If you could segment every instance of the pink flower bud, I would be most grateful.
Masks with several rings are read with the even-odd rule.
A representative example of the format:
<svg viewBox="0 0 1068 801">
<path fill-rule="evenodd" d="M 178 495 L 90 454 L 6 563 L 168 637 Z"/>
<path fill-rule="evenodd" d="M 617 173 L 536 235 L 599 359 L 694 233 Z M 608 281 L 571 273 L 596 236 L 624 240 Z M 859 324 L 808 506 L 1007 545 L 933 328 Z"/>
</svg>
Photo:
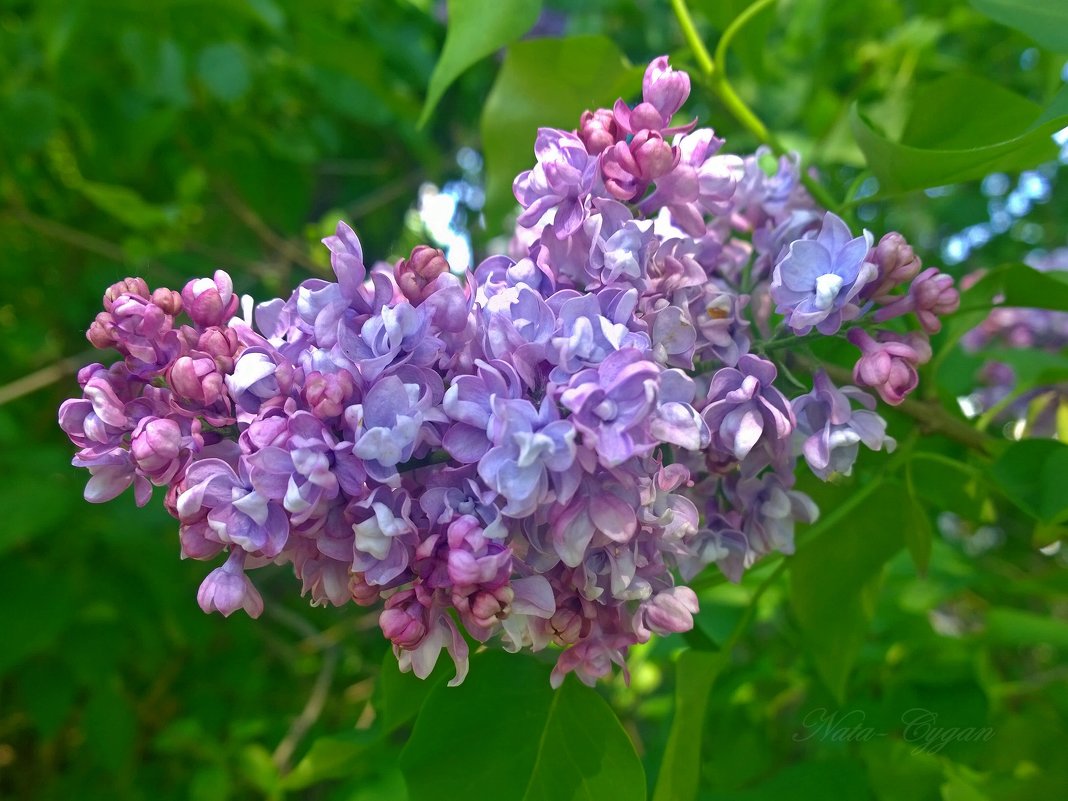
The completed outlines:
<svg viewBox="0 0 1068 801">
<path fill-rule="evenodd" d="M 186 312 L 196 325 L 204 327 L 223 324 L 236 313 L 239 305 L 239 299 L 234 293 L 231 279 L 225 271 L 217 270 L 212 278 L 195 279 L 187 283 L 180 294 Z"/>
<path fill-rule="evenodd" d="M 211 406 L 220 400 L 227 399 L 227 395 L 224 376 L 218 371 L 214 360 L 207 357 L 182 356 L 177 359 L 167 371 L 167 380 L 174 393 L 182 399 L 204 406 Z"/>
<path fill-rule="evenodd" d="M 137 466 L 156 486 L 166 485 L 182 466 L 182 431 L 178 423 L 170 418 L 146 417 L 141 420 L 133 432 L 130 449 Z"/>
<path fill-rule="evenodd" d="M 349 576 L 349 590 L 353 599 L 358 605 L 366 607 L 372 605 L 377 602 L 380 596 L 380 588 L 368 584 L 363 574 L 354 572 Z"/>
<path fill-rule="evenodd" d="M 917 366 L 930 360 L 931 350 L 925 335 L 914 333 L 903 336 L 886 331 L 879 332 L 877 341 L 862 329 L 855 328 L 849 331 L 847 338 L 862 351 L 853 371 L 854 380 L 859 386 L 874 388 L 886 403 L 898 406 L 918 385 Z"/>
<path fill-rule="evenodd" d="M 682 106 L 690 94 L 691 87 L 689 75 L 684 72 L 677 72 L 669 66 L 668 56 L 662 56 L 653 60 L 647 68 L 643 77 L 643 102 L 635 111 L 643 105 L 652 105 L 662 120 L 662 125 L 666 126 L 672 117 Z"/>
<path fill-rule="evenodd" d="M 877 278 L 865 289 L 864 296 L 882 304 L 894 302 L 895 298 L 891 294 L 894 289 L 912 280 L 922 270 L 922 262 L 902 235 L 896 232 L 890 232 L 883 236 L 868 258 L 879 268 Z"/>
<path fill-rule="evenodd" d="M 941 328 L 940 316 L 955 312 L 960 306 L 960 295 L 954 285 L 954 279 L 947 274 L 939 272 L 936 268 L 929 268 L 918 275 L 910 286 L 909 293 L 916 314 L 924 330 L 930 334 L 937 333 Z"/>
<path fill-rule="evenodd" d="M 392 596 L 387 600 L 385 608 L 379 617 L 379 625 L 385 636 L 402 649 L 414 650 L 426 636 L 429 629 L 426 608 L 416 600 L 412 591 L 408 590 Z"/>
<path fill-rule="evenodd" d="M 199 333 L 193 349 L 204 355 L 209 356 L 214 360 L 220 372 L 229 373 L 233 371 L 235 362 L 235 356 L 240 348 L 237 332 L 232 328 L 217 326 L 212 326 Z"/>
<path fill-rule="evenodd" d="M 553 633 L 553 641 L 560 645 L 567 645 L 577 641 L 590 632 L 591 622 L 573 608 L 569 607 L 558 608 L 549 621 L 549 625 Z"/>
<path fill-rule="evenodd" d="M 111 285 L 105 292 L 103 298 L 103 305 L 105 310 L 110 312 L 115 301 L 121 296 L 125 294 L 134 295 L 146 299 L 150 298 L 150 293 L 147 284 L 142 278 L 136 277 L 128 277 Z"/>
<path fill-rule="evenodd" d="M 182 300 L 181 295 L 177 291 L 165 288 L 159 288 L 154 291 L 151 296 L 152 302 L 161 308 L 168 315 L 175 316 L 181 312 L 182 308 Z"/>
<path fill-rule="evenodd" d="M 619 139 L 620 132 L 611 110 L 601 108 L 591 112 L 587 110 L 582 114 L 578 131 L 579 136 L 590 155 L 597 155 L 615 144 Z"/>
<path fill-rule="evenodd" d="M 427 299 L 433 290 L 431 286 L 436 278 L 450 269 L 442 251 L 426 245 L 418 245 L 412 251 L 408 259 L 401 260 L 396 266 L 394 273 L 399 287 L 404 295 L 414 305 L 418 305 Z"/>
<path fill-rule="evenodd" d="M 689 587 L 679 586 L 658 593 L 642 605 L 640 616 L 639 636 L 647 639 L 650 632 L 662 635 L 687 631 L 693 629 L 693 615 L 700 611 L 696 594 Z"/>
<path fill-rule="evenodd" d="M 341 415 L 351 399 L 355 389 L 355 383 L 349 371 L 342 370 L 336 373 L 311 372 L 306 376 L 303 390 L 306 403 L 313 414 L 321 419 L 327 419 Z"/>
<path fill-rule="evenodd" d="M 93 346 L 101 350 L 115 347 L 117 340 L 115 336 L 115 327 L 114 320 L 111 314 L 107 312 L 99 312 L 85 335 Z"/>
</svg>

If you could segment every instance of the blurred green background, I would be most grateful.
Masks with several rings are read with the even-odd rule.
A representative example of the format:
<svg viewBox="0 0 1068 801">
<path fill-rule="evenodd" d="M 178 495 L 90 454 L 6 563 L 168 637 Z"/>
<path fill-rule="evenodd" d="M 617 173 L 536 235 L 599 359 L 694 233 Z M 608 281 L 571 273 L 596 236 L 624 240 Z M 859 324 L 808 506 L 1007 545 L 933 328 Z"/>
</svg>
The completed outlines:
<svg viewBox="0 0 1068 801">
<path fill-rule="evenodd" d="M 258 300 L 286 293 L 301 279 L 330 271 L 320 240 L 342 218 L 354 225 L 370 259 L 395 260 L 424 240 L 447 247 L 454 264 L 486 253 L 506 230 L 511 176 L 532 160 L 533 122 L 571 126 L 577 110 L 637 88 L 643 63 L 666 51 L 677 65 L 693 64 L 666 0 L 546 1 L 528 37 L 580 37 L 581 69 L 522 73 L 541 45 L 483 59 L 449 87 L 425 127 L 416 126 L 446 32 L 444 2 L 375 0 L 0 0 L 0 464 L 0 797 L 19 799 L 400 799 L 407 794 L 396 760 L 428 687 L 396 672 L 373 615 L 347 609 L 309 609 L 284 568 L 258 571 L 268 611 L 260 621 L 202 615 L 194 598 L 206 565 L 179 561 L 176 525 L 156 502 L 137 510 L 129 494 L 101 508 L 81 500 L 85 475 L 68 466 L 73 450 L 56 425 L 56 407 L 77 390 L 73 372 L 93 357 L 83 336 L 107 284 L 131 274 L 171 288 L 221 267 Z M 1055 799 L 1068 787 L 1068 668 L 1068 578 L 1063 557 L 1035 552 L 1030 523 L 975 483 L 929 461 L 908 475 L 934 538 L 929 570 L 920 577 L 901 541 L 893 487 L 857 506 L 811 548 L 805 562 L 749 604 L 771 567 L 758 569 L 738 587 L 708 587 L 697 632 L 634 650 L 632 684 L 602 686 L 642 756 L 651 788 L 665 752 L 678 674 L 718 671 L 693 750 L 703 799 L 826 798 L 900 800 Z M 729 60 L 736 88 L 783 141 L 818 167 L 833 196 L 877 197 L 852 206 L 858 220 L 875 231 L 904 230 L 927 261 L 961 274 L 1068 244 L 1068 189 L 1053 144 L 1045 164 L 919 193 L 881 191 L 865 169 L 848 121 L 855 101 L 888 132 L 901 126 L 915 85 L 963 69 L 1043 104 L 1064 84 L 1065 59 L 962 2 L 792 0 L 761 13 L 738 37 Z M 822 582 L 823 571 L 857 575 L 853 585 L 823 605 L 836 614 L 821 645 L 806 621 L 803 587 Z M 917 748 L 901 719 L 913 707 L 934 711 L 942 727 L 990 729 L 993 736 Z M 741 153 L 758 144 L 709 95 L 696 87 L 690 108 Z M 853 481 L 808 488 L 829 514 L 884 467 L 873 457 L 862 462 Z M 746 4 L 737 0 L 694 0 L 694 15 L 711 43 Z M 746 611 L 755 617 L 725 662 L 701 662 Z M 888 559 L 865 572 L 850 557 L 882 542 Z M 955 381 L 966 388 L 978 365 L 962 358 Z M 960 459 L 955 445 L 932 438 L 924 447 Z M 457 743 L 458 758 L 478 759 L 482 744 Z M 906 440 L 912 422 L 894 417 L 891 432 Z M 821 709 L 839 717 L 821 729 Z"/>
</svg>

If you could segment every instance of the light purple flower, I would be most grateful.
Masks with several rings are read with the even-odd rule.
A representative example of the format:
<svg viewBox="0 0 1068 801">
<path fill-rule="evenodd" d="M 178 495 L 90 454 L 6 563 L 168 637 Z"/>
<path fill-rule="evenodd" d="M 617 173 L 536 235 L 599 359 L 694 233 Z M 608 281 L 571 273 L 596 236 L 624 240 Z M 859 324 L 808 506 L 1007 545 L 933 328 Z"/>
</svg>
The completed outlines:
<svg viewBox="0 0 1068 801">
<path fill-rule="evenodd" d="M 796 437 L 806 460 L 815 475 L 825 481 L 835 474 L 850 475 L 861 443 L 873 450 L 893 451 L 897 441 L 886 435 L 886 421 L 874 411 L 876 403 L 872 396 L 852 386 L 836 388 L 822 369 L 815 374 L 813 391 L 793 400 L 792 404 L 797 420 Z M 859 404 L 862 409 L 853 409 L 851 401 Z"/>
<path fill-rule="evenodd" d="M 828 212 L 815 239 L 803 239 L 792 242 L 787 253 L 775 266 L 771 286 L 771 297 L 777 303 L 776 311 L 786 316 L 786 323 L 799 334 L 806 334 L 814 327 L 827 336 L 836 333 L 844 321 L 854 319 L 861 312 L 856 302 L 862 289 L 876 277 L 876 267 L 866 259 L 872 244 L 870 232 L 853 238 L 846 224 L 835 214 Z"/>
<path fill-rule="evenodd" d="M 257 618 L 261 615 L 264 607 L 262 597 L 244 571 L 245 552 L 239 549 L 233 549 L 223 566 L 215 569 L 204 579 L 198 591 L 197 598 L 199 604 L 205 613 L 219 611 L 225 618 L 239 609 L 244 609 L 250 617 Z"/>
<path fill-rule="evenodd" d="M 429 371 L 414 371 L 381 377 L 367 392 L 362 403 L 352 405 L 345 410 L 346 428 L 352 432 L 348 436 L 354 444 L 352 452 L 366 463 L 367 473 L 379 481 L 388 481 L 395 475 L 397 466 L 413 457 L 419 445 L 437 440 L 432 425 L 447 419 L 437 406 L 443 395 L 440 376 Z"/>
<path fill-rule="evenodd" d="M 206 458 L 192 463 L 186 473 L 185 481 L 187 489 L 178 496 L 177 506 L 181 522 L 197 523 L 202 519 L 201 512 L 207 510 L 207 524 L 211 538 L 220 543 L 237 547 L 250 554 L 270 559 L 281 553 L 289 536 L 290 522 L 281 505 L 271 500 L 253 486 L 245 461 L 241 459 L 238 472 L 229 464 L 217 458 Z"/>
<path fill-rule="evenodd" d="M 402 575 L 409 565 L 417 542 L 417 530 L 411 519 L 412 503 L 411 497 L 406 490 L 378 487 L 365 499 L 353 502 L 349 508 L 349 515 L 357 521 L 351 526 L 354 533 L 353 545 L 354 549 L 353 570 L 362 574 L 368 583 L 374 585 L 388 585 Z"/>
<path fill-rule="evenodd" d="M 740 358 L 737 368 L 724 368 L 716 372 L 710 384 L 708 395 L 709 404 L 702 410 L 702 415 L 711 432 L 713 449 L 743 462 L 761 443 L 769 462 L 778 453 L 782 452 L 795 425 L 794 415 L 789 403 L 773 383 L 777 373 L 774 364 L 751 354 L 746 354 Z"/>
<path fill-rule="evenodd" d="M 573 376 L 560 398 L 561 404 L 572 413 L 569 421 L 582 434 L 584 447 L 594 451 L 605 466 L 616 467 L 633 456 L 649 454 L 658 442 L 650 433 L 649 424 L 657 405 L 657 380 L 661 370 L 655 363 L 645 360 L 640 352 L 632 347 L 613 352 L 595 368 L 582 371 Z"/>
<path fill-rule="evenodd" d="M 741 162 L 736 157 L 715 155 L 724 142 L 709 129 L 700 129 L 677 139 L 676 147 L 679 158 L 672 170 L 659 176 L 654 192 L 641 202 L 641 209 L 646 215 L 662 208 L 667 209 L 674 224 L 690 235 L 696 237 L 704 235 L 706 231 L 704 213 L 723 213 L 729 209 L 729 202 L 735 190 L 737 165 Z"/>
<path fill-rule="evenodd" d="M 507 500 L 501 513 L 516 518 L 526 517 L 547 500 L 551 487 L 564 499 L 571 498 L 577 482 L 572 469 L 576 452 L 576 431 L 572 423 L 560 419 L 554 404 L 546 398 L 538 409 L 527 400 L 510 400 L 494 397 L 491 401 L 492 415 L 488 425 L 488 434 L 494 445 L 478 462 L 478 471 L 483 481 Z"/>
<path fill-rule="evenodd" d="M 791 489 L 778 474 L 772 471 L 768 471 L 758 476 L 739 479 L 733 493 L 736 506 L 743 510 L 743 531 L 754 559 L 776 550 L 788 555 L 794 553 L 794 531 L 796 522 L 813 523 L 818 519 L 818 509 L 812 500 L 804 493 Z"/>
<path fill-rule="evenodd" d="M 569 236 L 580 227 L 586 215 L 584 199 L 591 192 L 598 170 L 598 158 L 590 156 L 582 142 L 576 135 L 550 128 L 540 128 L 534 147 L 538 163 L 532 170 L 521 173 L 513 183 L 514 194 L 524 210 L 518 219 L 519 224 L 529 227 L 538 222 L 548 211 L 555 209 L 555 222 L 557 237 L 562 238 Z"/>
</svg>

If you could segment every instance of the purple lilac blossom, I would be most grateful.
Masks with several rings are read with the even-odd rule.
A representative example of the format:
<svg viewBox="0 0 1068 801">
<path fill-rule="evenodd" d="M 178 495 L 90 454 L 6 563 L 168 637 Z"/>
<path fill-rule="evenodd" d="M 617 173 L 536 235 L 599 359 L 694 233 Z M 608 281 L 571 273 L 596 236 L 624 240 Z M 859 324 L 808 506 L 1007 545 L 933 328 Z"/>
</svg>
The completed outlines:
<svg viewBox="0 0 1068 801">
<path fill-rule="evenodd" d="M 872 243 L 870 232 L 854 238 L 845 223 L 835 214 L 828 212 L 818 233 L 813 239 L 800 239 L 791 243 L 785 256 L 775 265 L 770 291 L 778 312 L 786 317 L 786 324 L 799 334 L 806 334 L 815 326 L 821 334 L 835 334 L 844 322 L 855 318 L 861 313 L 857 302 L 861 289 L 876 277 L 876 267 L 866 259 Z"/>
<path fill-rule="evenodd" d="M 290 295 L 253 306 L 224 271 L 188 282 L 179 292 L 131 277 L 110 286 L 86 337 L 97 347 L 118 351 L 120 362 L 87 366 L 77 376 L 82 394 L 59 407 L 59 423 L 77 449 L 73 464 L 90 470 L 86 499 L 107 501 L 131 486 L 140 505 L 160 486 L 166 510 L 178 519 L 181 556 L 219 562 L 196 594 L 204 611 L 262 613 L 264 602 L 248 574 L 268 564 L 290 565 L 310 603 L 372 607 L 402 669 L 426 678 L 444 649 L 455 664 L 454 685 L 467 674 L 468 637 L 512 650 L 562 647 L 551 680 L 556 687 L 570 671 L 589 684 L 622 667 L 630 646 L 692 627 L 699 600 L 685 583 L 713 564 L 733 581 L 770 550 L 792 551 L 795 525 L 816 520 L 817 508 L 793 483 L 799 452 L 820 479 L 849 471 L 859 447 L 893 448 L 870 394 L 815 376 L 813 391 L 788 403 L 768 340 L 811 329 L 828 335 L 877 305 L 876 319 L 913 313 L 928 332 L 955 305 L 956 289 L 937 271 L 925 273 L 900 235 L 852 237 L 842 220 L 821 211 L 802 185 L 799 159 L 784 156 L 765 173 L 770 154 L 729 155 L 712 129 L 671 124 L 689 97 L 690 79 L 660 56 L 645 70 L 641 102 L 586 111 L 573 131 L 541 128 L 534 147 L 535 165 L 512 184 L 522 209 L 506 255 L 490 256 L 465 276 L 454 274 L 441 250 L 420 244 L 396 264 L 367 263 L 358 235 L 343 221 L 324 239 L 334 276 L 303 281 Z M 848 335 L 862 350 L 855 381 L 897 404 L 916 384 L 916 365 L 931 355 L 924 335 L 878 332 L 875 339 L 854 325 Z M 786 329 L 770 315 L 775 303 L 787 317 Z"/>
<path fill-rule="evenodd" d="M 876 402 L 872 396 L 852 386 L 836 387 L 823 370 L 814 375 L 814 386 L 811 392 L 793 400 L 792 404 L 797 420 L 795 438 L 805 459 L 813 473 L 826 482 L 833 474 L 850 475 L 861 443 L 872 450 L 884 449 L 890 453 L 896 446 L 895 439 L 886 435 L 886 421 L 875 412 Z M 859 404 L 862 408 L 854 409 L 852 403 Z"/>
</svg>

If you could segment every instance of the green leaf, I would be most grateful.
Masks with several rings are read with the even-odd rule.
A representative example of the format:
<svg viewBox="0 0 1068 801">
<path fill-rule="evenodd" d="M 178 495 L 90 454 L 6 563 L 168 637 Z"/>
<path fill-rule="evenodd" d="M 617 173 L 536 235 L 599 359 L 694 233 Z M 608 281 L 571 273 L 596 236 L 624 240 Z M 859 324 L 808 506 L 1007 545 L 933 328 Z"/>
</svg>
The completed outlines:
<svg viewBox="0 0 1068 801">
<path fill-rule="evenodd" d="M 420 679 L 410 672 L 402 673 L 398 666 L 397 660 L 391 649 L 386 649 L 376 685 L 376 710 L 379 711 L 382 730 L 388 733 L 415 718 L 433 687 L 440 681 L 451 676 L 451 667 L 443 660 L 439 660 L 432 673 L 427 679 Z"/>
<path fill-rule="evenodd" d="M 990 306 L 1037 308 L 1051 310 L 1068 311 L 1068 273 L 1043 272 L 1021 263 L 1003 265 L 986 273 L 979 281 L 962 294 L 961 308 L 967 310 Z"/>
<path fill-rule="evenodd" d="M 78 688 L 75 679 L 70 670 L 57 660 L 44 660 L 29 664 L 18 675 L 17 683 L 24 708 L 42 736 L 47 739 L 53 737 L 68 717 L 73 706 Z"/>
<path fill-rule="evenodd" d="M 905 529 L 911 524 L 910 499 L 904 487 L 895 482 L 887 482 L 872 494 L 859 509 L 837 526 L 805 544 L 790 561 L 790 599 L 807 647 L 818 673 L 839 701 L 844 698 L 846 682 L 856 656 L 865 638 L 870 617 L 871 594 L 884 563 L 903 546 Z"/>
<path fill-rule="evenodd" d="M 701 742 L 706 708 L 714 681 L 725 665 L 728 655 L 722 652 L 711 652 L 691 649 L 681 653 L 676 664 L 675 711 L 654 795 L 654 801 L 688 801 L 696 797 L 700 775 Z"/>
<path fill-rule="evenodd" d="M 988 640 L 999 645 L 1014 646 L 1047 646 L 1062 650 L 1068 650 L 1068 621 L 1050 616 L 1017 609 L 998 607 L 990 610 L 987 615 L 985 635 Z"/>
<path fill-rule="evenodd" d="M 0 564 L 0 587 L 4 588 L 0 596 L 0 618 L 3 622 L 3 646 L 0 650 L 0 673 L 19 663 L 23 658 L 51 647 L 69 624 L 77 610 L 73 602 L 70 584 L 57 580 L 53 570 L 44 570 L 36 564 L 21 560 L 8 558 Z"/>
<path fill-rule="evenodd" d="M 491 230 L 503 217 L 514 203 L 511 191 L 513 179 L 520 172 L 534 165 L 533 144 L 539 127 L 576 128 L 581 111 L 611 104 L 618 97 L 628 95 L 639 87 L 642 71 L 629 67 L 615 44 L 603 36 L 580 36 L 561 39 L 540 39 L 520 42 L 510 47 L 483 110 L 481 127 L 487 177 L 487 223 Z"/>
<path fill-rule="evenodd" d="M 911 114 L 900 139 L 896 141 L 882 133 L 863 115 L 855 103 L 851 110 L 851 123 L 855 137 L 884 193 L 902 192 L 981 178 L 995 171 L 1014 172 L 1056 159 L 1057 149 L 1050 136 L 1068 122 L 1068 86 L 1064 86 L 1046 109 L 988 80 L 964 73 L 946 76 L 915 90 Z"/>
<path fill-rule="evenodd" d="M 222 765 L 208 765 L 196 770 L 190 783 L 190 797 L 195 798 L 199 801 L 227 801 L 231 796 L 231 786 L 230 775 Z"/>
<path fill-rule="evenodd" d="M 288 790 L 299 790 L 329 779 L 339 778 L 351 774 L 361 759 L 365 757 L 368 748 L 380 739 L 380 733 L 376 731 L 357 731 L 343 735 L 317 738 L 312 744 L 308 752 L 281 781 L 281 788 Z"/>
<path fill-rule="evenodd" d="M 919 500 L 913 485 L 913 477 L 910 469 L 908 487 L 909 500 L 908 509 L 908 522 L 904 529 L 904 539 L 917 570 L 921 575 L 925 574 L 929 564 L 933 540 L 933 527 L 927 512 Z"/>
<path fill-rule="evenodd" d="M 1061 0 L 971 0 L 971 5 L 977 10 L 997 22 L 1025 33 L 1046 49 L 1060 53 L 1068 52 L 1068 5 Z"/>
<path fill-rule="evenodd" d="M 48 93 L 37 89 L 22 89 L 6 97 L 0 97 L 0 117 L 5 121 L 0 129 L 0 142 L 9 143 L 16 152 L 24 150 L 33 151 L 43 147 L 58 125 L 58 116 L 55 98 Z"/>
<path fill-rule="evenodd" d="M 1031 439 L 1010 444 L 992 466 L 989 473 L 994 483 L 1012 503 L 1041 522 L 1051 524 L 1068 521 L 1068 496 L 1064 491 L 1064 482 L 1068 472 L 1068 446 L 1054 440 Z"/>
<path fill-rule="evenodd" d="M 442 53 L 430 78 L 427 95 L 418 123 L 421 128 L 428 120 L 447 88 L 468 68 L 500 48 L 513 42 L 529 30 L 539 18 L 542 0 L 449 0 L 447 33 Z"/>
<path fill-rule="evenodd" d="M 228 42 L 209 46 L 201 51 L 197 61 L 197 73 L 201 81 L 212 96 L 223 102 L 232 102 L 244 96 L 248 91 L 251 81 L 244 51 L 236 44 Z"/>
<path fill-rule="evenodd" d="M 469 677 L 459 688 L 438 683 L 429 695 L 400 759 L 412 801 L 465 801 L 491 794 L 495 801 L 565 801 L 569 799 L 627 801 L 640 801 L 646 797 L 644 772 L 632 744 L 609 706 L 596 692 L 569 678 L 557 692 L 550 688 L 548 667 L 533 659 L 494 651 L 474 656 Z"/>
<path fill-rule="evenodd" d="M 85 708 L 82 725 L 87 743 L 97 764 L 114 773 L 118 773 L 130 759 L 137 730 L 136 720 L 129 703 L 105 676 L 94 690 Z"/>
</svg>

